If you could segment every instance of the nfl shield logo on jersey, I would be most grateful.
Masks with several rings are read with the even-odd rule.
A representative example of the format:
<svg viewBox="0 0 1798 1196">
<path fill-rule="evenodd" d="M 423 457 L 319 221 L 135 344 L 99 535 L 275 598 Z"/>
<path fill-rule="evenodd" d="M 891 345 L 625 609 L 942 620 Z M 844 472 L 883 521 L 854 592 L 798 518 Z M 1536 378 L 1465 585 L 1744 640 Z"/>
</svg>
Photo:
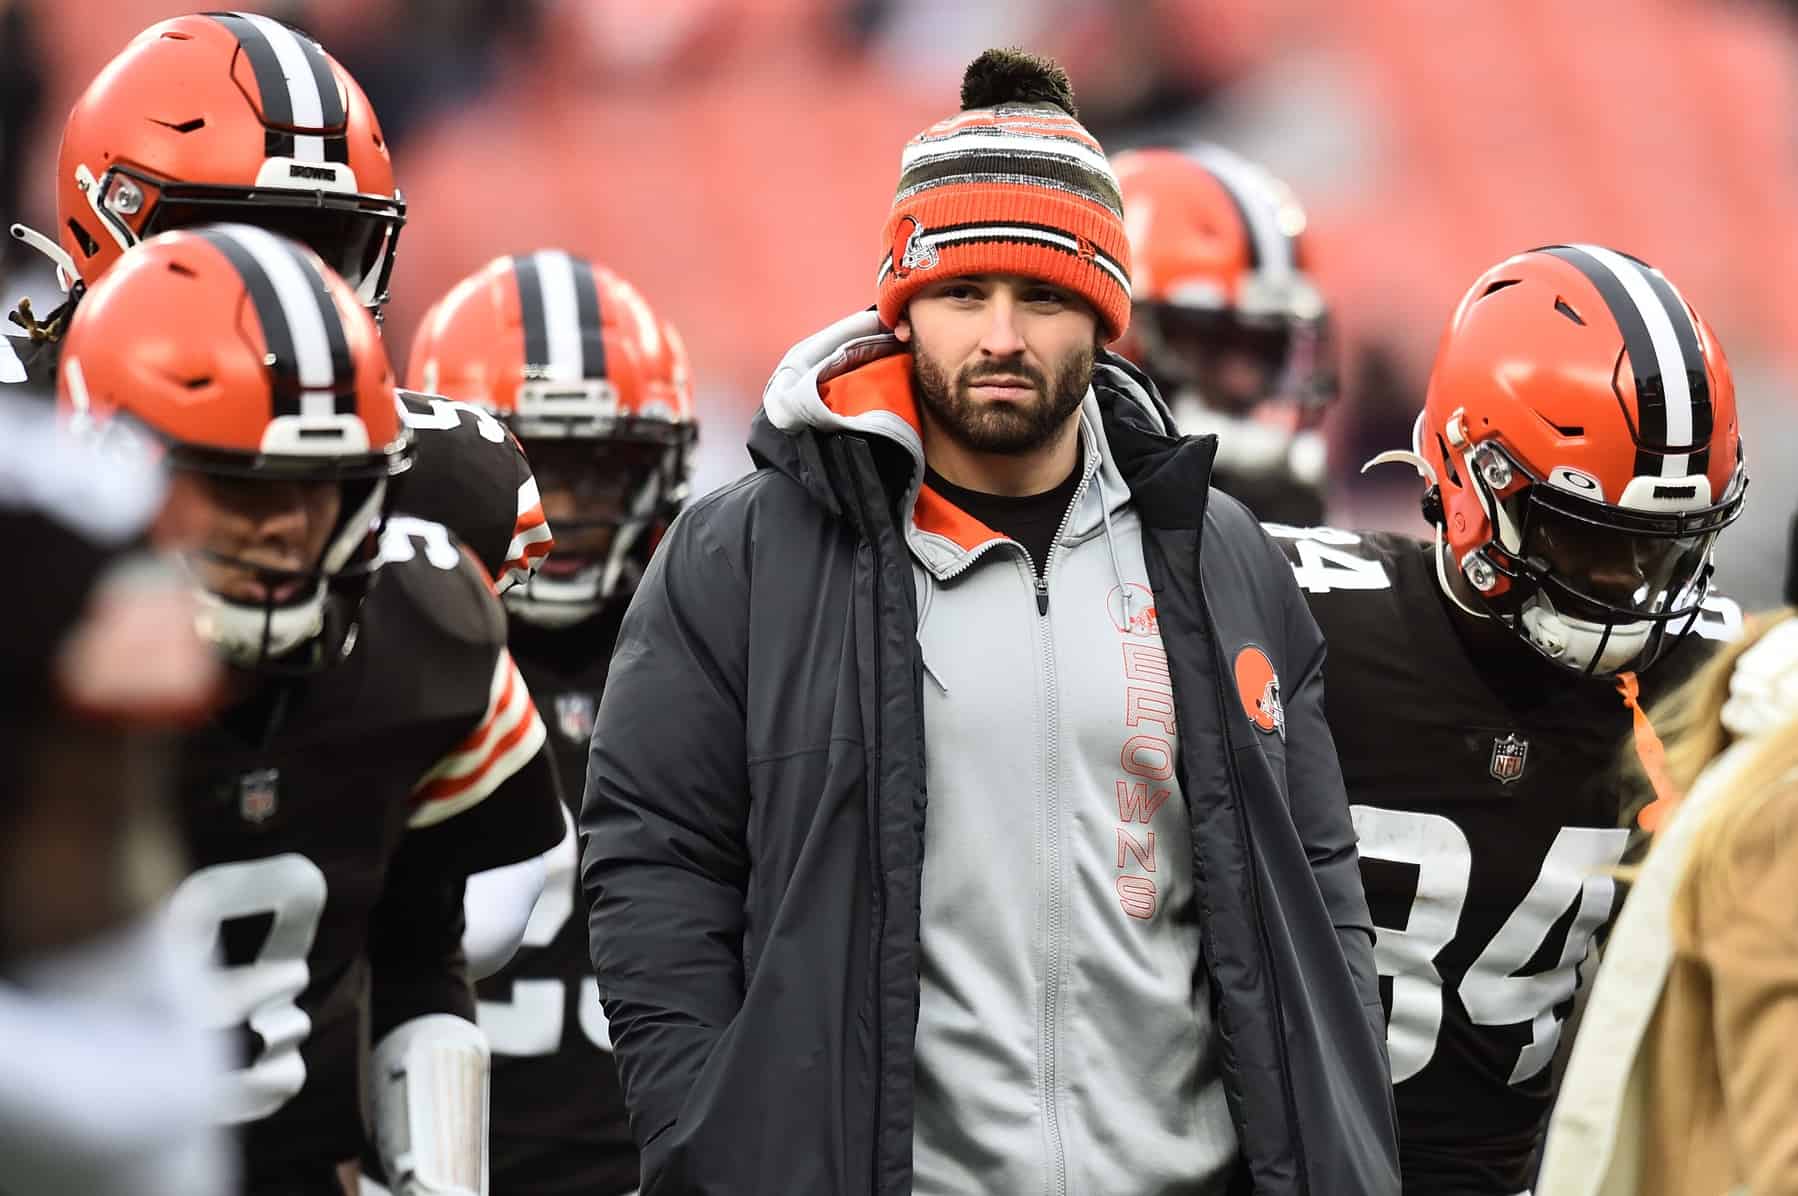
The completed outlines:
<svg viewBox="0 0 1798 1196">
<path fill-rule="evenodd" d="M 590 741 L 596 717 L 596 701 L 593 695 L 586 693 L 564 693 L 556 696 L 556 708 L 558 727 L 572 741 L 584 744 Z"/>
<path fill-rule="evenodd" d="M 1508 784 L 1522 778 L 1529 747 L 1528 741 L 1514 733 L 1495 739 L 1489 770 L 1492 777 L 1503 784 Z"/>
<path fill-rule="evenodd" d="M 273 816 L 277 809 L 279 776 L 278 770 L 271 768 L 255 770 L 244 774 L 238 778 L 238 803 L 240 814 L 244 820 L 253 824 L 261 824 Z"/>
</svg>

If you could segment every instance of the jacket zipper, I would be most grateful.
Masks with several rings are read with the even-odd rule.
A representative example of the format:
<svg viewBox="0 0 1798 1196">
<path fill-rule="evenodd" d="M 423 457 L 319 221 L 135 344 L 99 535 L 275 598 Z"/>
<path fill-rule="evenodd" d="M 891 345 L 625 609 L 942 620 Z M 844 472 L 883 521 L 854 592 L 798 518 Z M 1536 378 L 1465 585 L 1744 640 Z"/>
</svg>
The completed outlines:
<svg viewBox="0 0 1798 1196">
<path fill-rule="evenodd" d="M 1055 555 L 1053 540 L 1041 574 L 1037 575 L 1028 550 L 1019 545 L 1031 582 L 1039 616 L 1036 628 L 1039 657 L 1044 670 L 1045 716 L 1044 766 L 1046 785 L 1044 808 L 1044 857 L 1045 928 L 1042 991 L 1039 1014 L 1041 1098 L 1052 1190 L 1055 1196 L 1067 1196 L 1066 1150 L 1059 1122 L 1057 1024 L 1064 914 L 1061 888 L 1062 850 L 1060 827 L 1059 701 L 1052 630 L 1047 615 L 1047 571 Z"/>
<path fill-rule="evenodd" d="M 1053 538 L 1045 561 L 1043 575 L 1037 576 L 1028 550 L 1016 541 L 1006 537 L 996 538 L 976 547 L 952 568 L 938 575 L 939 581 L 949 581 L 967 571 L 985 555 L 996 548 L 1009 544 L 1015 545 L 1023 552 L 1035 579 L 1035 591 L 1039 615 L 1047 615 L 1048 601 L 1046 576 L 1049 562 L 1053 559 L 1056 546 L 1065 534 L 1073 516 L 1092 479 L 1102 464 L 1095 452 L 1088 461 L 1085 472 L 1071 499 Z"/>
<path fill-rule="evenodd" d="M 1053 537 L 1040 575 L 1035 568 L 1028 549 L 1018 545 L 1030 574 L 1038 615 L 1039 650 L 1046 665 L 1046 719 L 1045 770 L 1056 797 L 1047 810 L 1047 892 L 1049 905 L 1046 929 L 1043 999 L 1041 1017 L 1043 1108 L 1051 1156 L 1053 1187 L 1056 1196 L 1067 1196 L 1068 1184 L 1065 1145 L 1060 1128 L 1057 1091 L 1058 1061 L 1057 1044 L 1058 996 L 1062 967 L 1063 915 L 1060 883 L 1062 860 L 1059 745 L 1059 697 L 1052 628 L 1048 620 L 1048 575 L 1057 556 L 1057 550 L 1093 474 L 1089 470 L 1078 486 Z"/>
<path fill-rule="evenodd" d="M 1040 574 L 1035 571 L 1028 549 L 1019 545 L 1032 572 L 1038 616 L 1047 616 L 1049 602 L 1047 578 L 1049 568 L 1055 558 L 1056 550 L 1070 523 L 1074 512 L 1083 498 L 1094 471 L 1089 470 L 1078 485 L 1059 524 L 1053 537 Z"/>
<path fill-rule="evenodd" d="M 952 568 L 938 576 L 940 581 L 949 581 L 963 574 L 989 552 L 999 547 L 1017 543 L 1009 538 L 1000 537 L 989 541 L 974 549 Z"/>
<path fill-rule="evenodd" d="M 1015 540 L 1000 538 L 979 546 L 939 579 L 945 582 L 969 570 L 984 554 L 1003 545 L 1015 545 L 1022 555 L 1031 581 L 1038 617 L 1039 651 L 1048 662 L 1046 772 L 1050 777 L 1059 779 L 1058 723 L 1059 708 L 1051 631 L 1046 619 L 1049 610 L 1047 576 L 1061 541 L 1098 468 L 1103 467 L 1095 453 L 1068 504 L 1045 557 L 1043 572 L 1038 574 L 1029 550 Z M 1046 943 L 1044 990 L 1040 1027 L 1043 1045 L 1042 1090 L 1045 1124 L 1052 1155 L 1053 1188 L 1056 1196 L 1068 1196 L 1065 1148 L 1060 1129 L 1056 1093 L 1057 1058 L 1055 1044 L 1056 1007 L 1060 973 L 1061 933 L 1057 886 L 1052 883 L 1045 887 L 1051 896 Z M 1060 870 L 1060 838 L 1054 818 L 1047 821 L 1052 844 L 1048 869 L 1052 882 Z"/>
<path fill-rule="evenodd" d="M 1201 619 L 1218 668 L 1214 670 L 1214 691 L 1220 714 L 1220 725 L 1225 728 L 1225 758 L 1235 805 L 1236 819 L 1250 881 L 1248 885 L 1257 937 L 1261 947 L 1273 1008 L 1275 1024 L 1274 1040 L 1279 1059 L 1282 1095 L 1291 1133 L 1298 1174 L 1304 1191 L 1310 1191 L 1309 1176 L 1296 1102 L 1292 1087 L 1291 1063 L 1284 1031 L 1285 1016 L 1278 975 L 1272 964 L 1273 953 L 1259 888 L 1259 870 L 1249 847 L 1250 837 L 1241 776 L 1227 730 L 1233 710 L 1221 665 L 1224 659 L 1221 642 L 1212 619 L 1199 568 L 1202 546 L 1202 534 L 1193 564 Z M 1195 856 L 1198 829 L 1194 826 Z"/>
</svg>

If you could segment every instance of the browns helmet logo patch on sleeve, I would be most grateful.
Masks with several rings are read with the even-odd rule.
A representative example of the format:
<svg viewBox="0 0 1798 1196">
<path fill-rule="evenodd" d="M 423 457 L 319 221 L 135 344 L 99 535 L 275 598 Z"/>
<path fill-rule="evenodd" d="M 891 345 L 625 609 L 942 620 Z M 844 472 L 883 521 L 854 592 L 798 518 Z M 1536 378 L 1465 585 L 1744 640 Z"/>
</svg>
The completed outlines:
<svg viewBox="0 0 1798 1196">
<path fill-rule="evenodd" d="M 1258 647 L 1246 646 L 1237 654 L 1234 671 L 1237 686 L 1246 714 L 1258 729 L 1267 733 L 1277 733 L 1283 741 L 1286 735 L 1285 716 L 1277 674 L 1267 654 Z"/>
</svg>

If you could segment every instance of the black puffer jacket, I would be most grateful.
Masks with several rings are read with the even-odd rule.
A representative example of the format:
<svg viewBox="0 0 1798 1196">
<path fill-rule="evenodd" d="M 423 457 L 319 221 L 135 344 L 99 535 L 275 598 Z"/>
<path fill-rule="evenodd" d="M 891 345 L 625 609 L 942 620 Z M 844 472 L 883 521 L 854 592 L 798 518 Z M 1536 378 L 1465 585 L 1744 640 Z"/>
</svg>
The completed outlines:
<svg viewBox="0 0 1798 1196">
<path fill-rule="evenodd" d="M 671 529 L 627 614 L 596 725 L 581 824 L 591 947 L 642 1159 L 644 1194 L 910 1194 L 913 1051 L 919 1001 L 919 918 L 926 771 L 913 577 L 899 521 L 917 462 L 882 437 L 775 427 L 763 413 L 750 438 L 759 471 L 695 504 Z M 1206 493 L 1215 440 L 1171 440 L 1164 409 L 1122 359 L 1106 357 L 1094 378 L 1105 431 L 1144 524 L 1144 546 L 1181 726 L 1179 776 L 1191 810 L 1202 936 L 1229 1099 L 1243 1151 L 1240 1191 L 1327 1196 L 1398 1193 L 1395 1132 L 1368 913 L 1346 801 L 1322 706 L 1323 643 L 1282 557 L 1239 503 Z M 1248 644 L 1265 649 L 1280 680 L 1286 734 L 1262 734 L 1251 720 L 1230 664 Z M 849 351 L 822 368 L 852 369 L 869 355 Z"/>
</svg>

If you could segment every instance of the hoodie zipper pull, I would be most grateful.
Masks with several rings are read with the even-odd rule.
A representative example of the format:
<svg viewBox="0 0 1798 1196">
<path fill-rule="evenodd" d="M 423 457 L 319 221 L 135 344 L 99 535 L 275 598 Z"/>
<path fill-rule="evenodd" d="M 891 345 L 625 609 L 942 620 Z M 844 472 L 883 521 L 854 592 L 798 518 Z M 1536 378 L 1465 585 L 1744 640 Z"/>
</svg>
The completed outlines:
<svg viewBox="0 0 1798 1196">
<path fill-rule="evenodd" d="M 1040 616 L 1046 616 L 1048 612 L 1049 598 L 1046 576 L 1038 576 L 1035 580 L 1034 584 L 1037 608 Z"/>
</svg>

